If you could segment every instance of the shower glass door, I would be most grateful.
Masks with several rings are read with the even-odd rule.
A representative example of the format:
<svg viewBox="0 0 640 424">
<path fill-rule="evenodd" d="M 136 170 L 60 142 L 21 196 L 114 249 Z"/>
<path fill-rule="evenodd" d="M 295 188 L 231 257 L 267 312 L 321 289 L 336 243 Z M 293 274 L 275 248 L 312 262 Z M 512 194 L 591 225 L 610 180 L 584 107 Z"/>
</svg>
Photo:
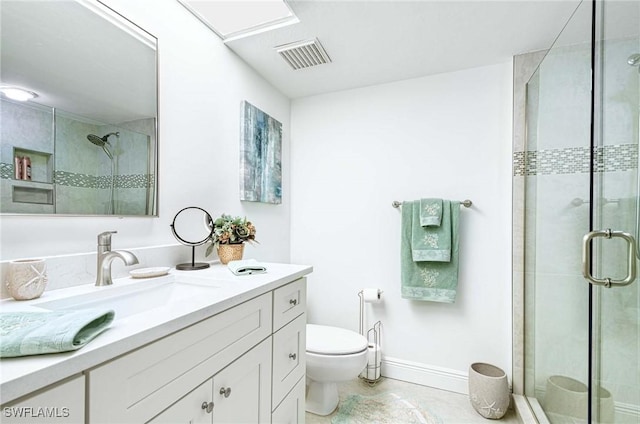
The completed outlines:
<svg viewBox="0 0 640 424">
<path fill-rule="evenodd" d="M 612 230 L 638 237 L 639 201 L 638 159 L 640 96 L 640 1 L 606 1 L 595 3 L 595 18 L 594 73 L 595 77 L 594 102 L 594 143 L 595 161 L 592 182 L 593 191 L 592 230 Z M 592 342 L 591 373 L 592 418 L 594 422 L 640 423 L 640 285 L 637 277 L 631 284 L 609 287 L 593 286 L 591 307 L 592 319 L 591 338 Z M 637 248 L 629 254 L 631 246 L 621 237 L 608 239 L 599 237 L 593 244 L 592 269 L 597 276 L 619 281 L 625 280 L 634 261 L 637 268 L 639 256 Z"/>
<path fill-rule="evenodd" d="M 561 423 L 592 422 L 640 423 L 640 296 L 638 279 L 626 286 L 608 287 L 589 284 L 583 275 L 583 238 L 594 231 L 610 229 L 615 232 L 636 236 L 638 231 L 638 117 L 640 110 L 640 75 L 633 56 L 640 52 L 640 1 L 595 2 L 583 0 L 527 85 L 527 124 L 525 218 L 525 395 L 541 422 Z M 629 270 L 628 243 L 624 238 L 595 237 L 589 244 L 589 272 L 599 279 L 624 280 Z"/>
</svg>

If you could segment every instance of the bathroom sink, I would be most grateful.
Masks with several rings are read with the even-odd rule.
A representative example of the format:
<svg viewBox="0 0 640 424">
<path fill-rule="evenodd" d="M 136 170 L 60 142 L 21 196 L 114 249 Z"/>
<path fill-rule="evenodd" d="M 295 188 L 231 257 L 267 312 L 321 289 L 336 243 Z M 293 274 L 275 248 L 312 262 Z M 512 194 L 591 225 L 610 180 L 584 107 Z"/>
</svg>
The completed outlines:
<svg viewBox="0 0 640 424">
<path fill-rule="evenodd" d="M 212 295 L 220 287 L 197 285 L 172 281 L 168 282 L 161 282 L 151 281 L 118 286 L 97 287 L 89 293 L 66 297 L 54 300 L 41 302 L 33 305 L 41 308 L 54 311 L 58 310 L 88 308 L 111 309 L 115 311 L 115 318 L 119 319 L 156 309 L 171 306 L 189 299 L 197 299 Z"/>
</svg>

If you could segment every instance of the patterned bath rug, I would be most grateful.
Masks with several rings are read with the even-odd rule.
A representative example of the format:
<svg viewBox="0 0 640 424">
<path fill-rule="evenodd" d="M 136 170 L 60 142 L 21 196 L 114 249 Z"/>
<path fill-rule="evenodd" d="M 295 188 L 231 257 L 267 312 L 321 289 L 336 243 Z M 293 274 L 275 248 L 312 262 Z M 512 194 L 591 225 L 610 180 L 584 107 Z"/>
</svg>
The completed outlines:
<svg viewBox="0 0 640 424">
<path fill-rule="evenodd" d="M 357 394 L 350 395 L 341 401 L 338 411 L 331 421 L 332 424 L 443 424 L 442 419 L 429 411 L 427 407 L 414 399 L 406 398 L 390 391 L 372 396 L 365 396 Z"/>
</svg>

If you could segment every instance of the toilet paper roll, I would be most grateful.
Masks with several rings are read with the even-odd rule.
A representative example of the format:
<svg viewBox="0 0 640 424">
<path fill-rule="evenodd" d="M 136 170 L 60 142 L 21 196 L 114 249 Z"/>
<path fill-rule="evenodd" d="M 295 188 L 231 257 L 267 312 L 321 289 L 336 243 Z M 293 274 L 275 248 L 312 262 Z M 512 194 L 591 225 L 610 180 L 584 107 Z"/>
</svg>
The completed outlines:
<svg viewBox="0 0 640 424">
<path fill-rule="evenodd" d="M 370 343 L 368 346 L 367 361 L 367 365 L 364 370 L 360 374 L 362 378 L 369 380 L 376 380 L 380 378 L 381 372 L 381 364 L 382 354 L 381 349 L 379 344 L 375 344 Z"/>
<path fill-rule="evenodd" d="M 363 296 L 364 302 L 369 303 L 380 303 L 381 301 L 381 296 L 382 292 L 380 289 L 376 288 L 365 288 L 361 291 L 363 292 Z"/>
</svg>

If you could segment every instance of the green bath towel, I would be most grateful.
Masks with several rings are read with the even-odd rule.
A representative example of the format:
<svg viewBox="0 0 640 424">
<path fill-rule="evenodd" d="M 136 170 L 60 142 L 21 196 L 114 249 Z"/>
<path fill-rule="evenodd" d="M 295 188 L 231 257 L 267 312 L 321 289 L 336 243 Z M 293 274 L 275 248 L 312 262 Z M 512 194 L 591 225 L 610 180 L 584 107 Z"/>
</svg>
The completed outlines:
<svg viewBox="0 0 640 424">
<path fill-rule="evenodd" d="M 415 224 L 413 202 L 404 202 L 402 209 L 401 246 L 401 289 L 402 297 L 407 299 L 450 303 L 454 303 L 457 291 L 458 279 L 458 257 L 459 247 L 458 234 L 459 202 L 451 201 L 449 210 L 452 246 L 451 247 L 451 256 L 449 262 L 434 262 L 424 261 L 414 262 L 412 254 L 412 228 Z"/>
<path fill-rule="evenodd" d="M 411 231 L 411 249 L 413 261 L 426 261 L 449 262 L 451 259 L 452 241 L 451 210 L 451 201 L 442 201 L 442 216 L 441 225 L 437 226 L 422 226 L 422 201 L 413 201 L 412 205 L 407 205 L 407 209 L 413 209 L 413 213 Z"/>
<path fill-rule="evenodd" d="M 86 309 L 84 310 L 73 310 L 38 312 L 6 312 L 0 313 L 0 358 L 56 353 L 80 349 L 109 327 L 115 316 L 114 312 L 110 310 L 98 310 Z"/>
</svg>

